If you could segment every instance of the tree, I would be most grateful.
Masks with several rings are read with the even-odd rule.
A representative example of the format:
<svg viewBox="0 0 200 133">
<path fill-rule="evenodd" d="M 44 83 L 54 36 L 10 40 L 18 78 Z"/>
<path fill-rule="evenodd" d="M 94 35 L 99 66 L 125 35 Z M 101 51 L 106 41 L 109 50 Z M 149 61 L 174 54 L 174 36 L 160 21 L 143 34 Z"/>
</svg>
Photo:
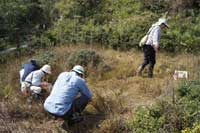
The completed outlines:
<svg viewBox="0 0 200 133">
<path fill-rule="evenodd" d="M 0 33 L 0 39 L 4 41 L 7 41 L 12 44 L 16 44 L 17 47 L 20 47 L 20 44 L 24 41 L 28 40 L 32 35 L 34 35 L 38 36 L 50 26 L 51 22 L 49 10 L 50 6 L 49 2 L 44 3 L 44 0 L 30 0 L 32 1 L 26 0 L 17 0 L 13 1 L 9 1 L 1 2 L 0 5 L 0 22 L 1 26 Z M 55 1 L 51 1 L 51 3 L 53 2 Z"/>
</svg>

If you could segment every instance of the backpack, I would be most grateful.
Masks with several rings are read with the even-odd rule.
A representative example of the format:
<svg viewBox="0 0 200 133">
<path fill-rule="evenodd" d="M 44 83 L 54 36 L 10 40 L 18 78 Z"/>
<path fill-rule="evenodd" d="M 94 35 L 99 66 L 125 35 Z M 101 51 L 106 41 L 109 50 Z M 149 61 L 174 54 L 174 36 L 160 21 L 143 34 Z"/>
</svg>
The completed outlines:
<svg viewBox="0 0 200 133">
<path fill-rule="evenodd" d="M 22 79 L 20 80 L 24 81 L 25 79 L 31 72 L 39 69 L 39 66 L 35 63 L 34 63 L 28 62 L 30 63 L 25 63 L 22 68 L 23 70 L 24 68 L 24 74 L 23 72 Z"/>
<path fill-rule="evenodd" d="M 145 37 L 144 35 L 140 41 L 139 45 L 141 48 L 144 44 L 145 46 L 145 42 L 146 43 L 148 39 L 148 35 L 145 35 Z"/>
<path fill-rule="evenodd" d="M 143 36 L 139 43 L 140 48 L 141 47 L 145 45 L 148 39 L 148 37 L 151 32 L 155 26 L 152 26 L 148 31 L 145 36 Z"/>
</svg>

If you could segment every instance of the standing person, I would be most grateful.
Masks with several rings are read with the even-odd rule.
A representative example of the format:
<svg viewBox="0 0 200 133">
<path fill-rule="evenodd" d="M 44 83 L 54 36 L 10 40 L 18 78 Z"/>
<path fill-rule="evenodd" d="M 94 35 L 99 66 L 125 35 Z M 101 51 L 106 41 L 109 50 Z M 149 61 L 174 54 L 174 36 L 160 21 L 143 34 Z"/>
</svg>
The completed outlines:
<svg viewBox="0 0 200 133">
<path fill-rule="evenodd" d="M 75 116 L 73 115 L 78 113 L 79 114 L 84 110 L 88 103 L 91 99 L 92 98 L 92 94 L 89 89 L 84 79 L 83 80 L 84 70 L 83 66 L 77 65 L 75 66 L 74 66 L 71 72 L 64 72 L 59 75 L 54 85 L 50 95 L 49 95 L 44 104 L 44 109 L 51 114 L 58 117 L 62 117 L 65 120 L 70 120 L 68 121 L 69 123 L 71 119 L 73 121 L 76 121 L 77 120 L 72 118 Z"/>
<path fill-rule="evenodd" d="M 32 95 L 33 94 L 40 95 L 42 91 L 42 89 L 46 89 L 49 85 L 50 87 L 50 84 L 46 82 L 42 82 L 42 79 L 45 75 L 50 74 L 51 74 L 51 69 L 50 65 L 45 65 L 40 69 L 32 72 L 25 78 L 24 82 L 22 82 L 21 90 L 23 94 L 24 92 L 26 96 L 26 93 L 28 93 L 27 91 L 30 91 Z M 27 86 L 28 83 L 28 87 Z M 28 88 L 28 90 L 26 89 Z"/>
<path fill-rule="evenodd" d="M 39 70 L 39 65 L 37 63 L 35 59 L 31 59 L 30 61 L 24 64 L 23 65 L 21 70 L 20 71 L 20 83 L 23 82 L 28 75 L 29 74 L 33 71 L 37 70 L 38 68 Z"/>
<path fill-rule="evenodd" d="M 160 18 L 158 22 L 152 25 L 153 26 L 149 29 L 149 33 L 148 38 L 144 46 L 143 47 L 144 55 L 144 59 L 143 63 L 139 66 L 138 71 L 138 75 L 141 76 L 142 74 L 142 72 L 145 67 L 145 66 L 149 64 L 148 77 L 152 78 L 153 76 L 153 72 L 154 66 L 156 62 L 156 51 L 157 53 L 160 47 L 160 43 L 161 29 L 169 28 L 168 24 L 167 23 L 166 19 L 162 18 Z"/>
</svg>

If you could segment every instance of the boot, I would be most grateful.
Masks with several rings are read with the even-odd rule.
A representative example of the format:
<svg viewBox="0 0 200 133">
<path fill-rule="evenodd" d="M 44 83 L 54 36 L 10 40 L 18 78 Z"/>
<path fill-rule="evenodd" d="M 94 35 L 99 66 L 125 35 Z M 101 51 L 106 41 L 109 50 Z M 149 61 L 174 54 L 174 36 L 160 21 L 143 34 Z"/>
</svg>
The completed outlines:
<svg viewBox="0 0 200 133">
<path fill-rule="evenodd" d="M 153 68 L 151 67 L 149 67 L 148 77 L 151 78 L 153 78 Z"/>
<path fill-rule="evenodd" d="M 137 72 L 137 76 L 142 76 L 142 72 L 144 68 L 141 66 L 140 65 Z"/>
<path fill-rule="evenodd" d="M 75 123 L 79 123 L 79 122 L 83 121 L 83 116 L 80 114 L 82 113 L 74 112 L 70 118 L 68 120 L 68 125 L 71 126 L 75 124 Z"/>
</svg>

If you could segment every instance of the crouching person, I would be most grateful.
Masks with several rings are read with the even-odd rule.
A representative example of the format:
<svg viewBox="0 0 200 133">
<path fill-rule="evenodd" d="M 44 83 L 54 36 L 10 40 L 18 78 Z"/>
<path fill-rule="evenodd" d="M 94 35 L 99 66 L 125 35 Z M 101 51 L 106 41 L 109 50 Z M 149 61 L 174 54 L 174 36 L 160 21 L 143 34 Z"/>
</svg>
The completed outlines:
<svg viewBox="0 0 200 133">
<path fill-rule="evenodd" d="M 22 81 L 21 89 L 22 93 L 26 96 L 33 95 L 37 97 L 41 96 L 42 91 L 44 90 L 44 91 L 49 88 L 50 88 L 51 84 L 46 82 L 42 82 L 42 79 L 45 75 L 50 74 L 51 74 L 51 67 L 48 65 L 44 65 L 41 69 L 31 72 L 25 79 L 23 83 Z"/>
<path fill-rule="evenodd" d="M 54 85 L 50 95 L 49 95 L 44 104 L 44 109 L 52 115 L 63 118 L 63 119 L 68 121 L 68 124 L 73 123 L 73 124 L 82 120 L 80 113 L 81 115 L 81 113 L 85 108 L 88 103 L 91 99 L 92 95 L 84 79 L 83 78 L 84 72 L 84 68 L 81 66 L 78 65 L 74 66 L 71 72 L 64 72 L 59 75 Z"/>
</svg>

